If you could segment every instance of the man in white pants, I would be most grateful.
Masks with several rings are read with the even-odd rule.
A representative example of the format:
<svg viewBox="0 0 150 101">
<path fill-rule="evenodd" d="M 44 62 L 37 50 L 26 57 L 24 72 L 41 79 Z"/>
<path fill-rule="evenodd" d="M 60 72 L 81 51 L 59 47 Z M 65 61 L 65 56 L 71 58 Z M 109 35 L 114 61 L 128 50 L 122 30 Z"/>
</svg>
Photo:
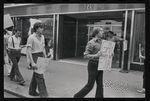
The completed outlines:
<svg viewBox="0 0 150 101">
<path fill-rule="evenodd" d="M 8 56 L 7 52 L 8 44 L 8 39 L 12 34 L 12 32 L 5 29 L 4 32 L 4 61 L 5 65 L 3 66 L 5 66 L 7 70 L 7 74 L 9 77 L 12 67 L 12 63 Z"/>
</svg>

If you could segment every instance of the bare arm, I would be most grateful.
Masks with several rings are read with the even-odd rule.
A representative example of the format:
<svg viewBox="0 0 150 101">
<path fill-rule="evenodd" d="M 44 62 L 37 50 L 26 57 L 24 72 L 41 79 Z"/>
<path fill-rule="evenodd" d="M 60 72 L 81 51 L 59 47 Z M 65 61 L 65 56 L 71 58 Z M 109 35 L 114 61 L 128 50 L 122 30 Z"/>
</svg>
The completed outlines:
<svg viewBox="0 0 150 101">
<path fill-rule="evenodd" d="M 117 36 L 115 36 L 116 40 L 119 41 L 124 41 L 124 39 Z"/>
<path fill-rule="evenodd" d="M 31 51 L 31 47 L 29 45 L 27 48 L 27 53 L 30 61 L 33 67 L 34 65 L 35 67 L 35 63 L 34 63 Z"/>
<path fill-rule="evenodd" d="M 43 49 L 43 53 L 45 58 L 47 58 L 47 57 L 45 49 L 45 42 L 44 38 L 45 40 L 44 35 L 42 35 L 43 40 L 42 38 L 43 46 L 44 46 Z"/>
<path fill-rule="evenodd" d="M 43 53 L 45 58 L 47 58 L 46 51 L 45 52 L 45 48 L 44 46 Z"/>
</svg>

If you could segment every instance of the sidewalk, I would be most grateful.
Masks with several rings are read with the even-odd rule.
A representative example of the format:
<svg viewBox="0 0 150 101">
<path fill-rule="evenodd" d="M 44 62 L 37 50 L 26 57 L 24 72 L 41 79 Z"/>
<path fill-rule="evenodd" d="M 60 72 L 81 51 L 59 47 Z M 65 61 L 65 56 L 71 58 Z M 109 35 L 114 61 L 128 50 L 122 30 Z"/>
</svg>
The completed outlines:
<svg viewBox="0 0 150 101">
<path fill-rule="evenodd" d="M 68 63 L 63 62 L 59 61 L 51 61 L 51 62 L 48 69 L 46 71 L 44 75 L 46 85 L 48 93 L 50 98 L 73 98 L 74 94 L 80 90 L 87 82 L 87 68 L 86 66 Z M 131 71 L 128 73 L 119 73 L 120 69 L 114 69 L 111 71 L 104 71 L 103 81 L 104 87 L 104 97 L 107 98 L 145 98 L 145 94 L 140 94 L 135 91 L 141 88 L 142 88 L 142 78 L 143 72 L 135 71 Z M 20 95 L 21 97 L 34 98 L 38 98 L 40 97 L 35 97 L 28 95 L 29 86 L 33 71 L 26 68 L 27 63 L 26 62 L 26 57 L 24 56 L 22 56 L 19 63 L 19 68 L 25 80 L 26 81 L 24 86 L 22 86 L 16 83 L 17 82 L 10 81 L 10 80 L 7 76 L 6 70 L 4 68 L 4 90 Z M 85 98 L 94 98 L 96 89 L 96 82 L 93 89 Z"/>
</svg>

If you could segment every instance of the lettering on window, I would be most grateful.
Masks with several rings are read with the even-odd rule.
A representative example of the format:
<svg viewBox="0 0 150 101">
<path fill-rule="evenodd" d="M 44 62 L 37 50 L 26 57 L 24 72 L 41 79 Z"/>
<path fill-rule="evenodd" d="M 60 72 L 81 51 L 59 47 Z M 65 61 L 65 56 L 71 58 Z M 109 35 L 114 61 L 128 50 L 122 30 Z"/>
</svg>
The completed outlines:
<svg viewBox="0 0 150 101">
<path fill-rule="evenodd" d="M 47 13 L 51 12 L 52 7 L 49 5 L 47 6 L 46 7 L 46 11 Z"/>
<path fill-rule="evenodd" d="M 32 7 L 31 10 L 32 15 L 33 14 L 37 14 L 38 12 L 38 7 Z"/>
<path fill-rule="evenodd" d="M 86 4 L 85 7 L 86 10 L 89 10 L 94 8 L 94 4 Z"/>
</svg>

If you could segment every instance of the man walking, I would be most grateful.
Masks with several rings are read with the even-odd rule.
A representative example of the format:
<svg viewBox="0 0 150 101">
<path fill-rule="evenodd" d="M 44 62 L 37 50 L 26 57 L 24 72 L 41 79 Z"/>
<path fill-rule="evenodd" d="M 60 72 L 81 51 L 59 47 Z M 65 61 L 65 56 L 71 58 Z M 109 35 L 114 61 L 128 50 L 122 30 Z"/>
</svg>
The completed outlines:
<svg viewBox="0 0 150 101">
<path fill-rule="evenodd" d="M 34 29 L 34 33 L 28 37 L 27 43 L 26 47 L 27 45 L 27 53 L 30 60 L 31 65 L 33 69 L 33 75 L 32 78 L 29 89 L 29 95 L 34 96 L 39 96 L 39 94 L 41 98 L 47 98 L 48 94 L 46 88 L 44 76 L 43 74 L 36 73 L 34 70 L 35 69 L 37 69 L 36 64 L 38 57 L 46 57 L 44 58 L 48 57 L 46 55 L 45 48 L 44 35 L 42 35 L 43 27 L 42 23 L 38 22 L 36 24 L 35 22 L 33 29 Z M 38 88 L 39 93 L 36 92 L 37 86 Z"/>
</svg>

